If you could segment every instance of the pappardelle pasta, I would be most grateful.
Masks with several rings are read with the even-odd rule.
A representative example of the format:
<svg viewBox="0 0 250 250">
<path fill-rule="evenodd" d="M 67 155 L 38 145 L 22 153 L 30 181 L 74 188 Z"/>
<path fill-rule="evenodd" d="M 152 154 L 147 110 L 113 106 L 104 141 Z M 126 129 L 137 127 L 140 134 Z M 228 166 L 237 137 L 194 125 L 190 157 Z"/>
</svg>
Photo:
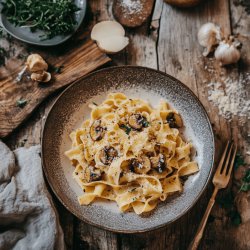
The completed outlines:
<svg viewBox="0 0 250 250">
<path fill-rule="evenodd" d="M 191 144 L 184 141 L 180 135 L 179 130 L 183 125 L 181 116 L 164 101 L 160 101 L 158 108 L 154 109 L 147 103 L 140 99 L 131 99 L 121 93 L 111 93 L 103 103 L 99 105 L 94 103 L 90 105 L 91 111 L 90 119 L 84 121 L 81 127 L 72 132 L 70 135 L 72 142 L 72 148 L 64 153 L 70 159 L 75 169 L 73 173 L 73 177 L 83 190 L 83 194 L 78 198 L 80 205 L 87 205 L 99 198 L 115 201 L 122 212 L 133 209 L 136 214 L 141 214 L 153 210 L 159 201 L 164 201 L 170 195 L 176 192 L 181 192 L 183 188 L 181 177 L 195 173 L 199 170 L 197 163 L 190 159 Z"/>
</svg>

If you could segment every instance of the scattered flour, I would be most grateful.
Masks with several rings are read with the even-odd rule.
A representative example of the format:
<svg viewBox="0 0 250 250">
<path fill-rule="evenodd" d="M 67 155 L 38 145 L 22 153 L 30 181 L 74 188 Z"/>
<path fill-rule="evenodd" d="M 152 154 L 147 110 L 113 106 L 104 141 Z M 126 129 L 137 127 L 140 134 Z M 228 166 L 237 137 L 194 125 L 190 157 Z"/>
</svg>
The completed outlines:
<svg viewBox="0 0 250 250">
<path fill-rule="evenodd" d="M 125 10 L 126 8 L 126 10 L 128 14 L 132 14 L 139 13 L 141 11 L 143 6 L 142 5 L 141 0 L 123 0 L 121 1 L 121 5 Z"/>
<path fill-rule="evenodd" d="M 212 82 L 208 84 L 209 89 L 208 92 L 208 97 L 209 101 L 214 102 L 212 103 L 219 108 L 219 114 L 229 120 L 235 115 L 250 118 L 250 93 L 247 93 L 247 89 L 249 89 L 250 85 L 250 73 L 247 73 L 244 77 L 244 80 L 241 76 L 239 80 L 234 80 L 228 76 L 223 82 Z"/>
</svg>

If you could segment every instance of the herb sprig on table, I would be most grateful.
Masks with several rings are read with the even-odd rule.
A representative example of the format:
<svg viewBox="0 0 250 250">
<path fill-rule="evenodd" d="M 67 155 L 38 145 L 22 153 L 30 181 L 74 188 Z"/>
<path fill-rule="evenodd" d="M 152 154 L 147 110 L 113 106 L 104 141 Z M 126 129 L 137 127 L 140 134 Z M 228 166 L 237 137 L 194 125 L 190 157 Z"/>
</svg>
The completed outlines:
<svg viewBox="0 0 250 250">
<path fill-rule="evenodd" d="M 2 11 L 10 22 L 17 26 L 25 27 L 29 27 L 33 33 L 37 29 L 45 31 L 46 35 L 41 38 L 45 39 L 49 39 L 59 35 L 67 34 L 73 31 L 76 21 L 74 17 L 74 13 L 79 10 L 72 0 L 41 0 L 6 0 L 2 3 L 3 5 L 3 9 Z"/>
</svg>

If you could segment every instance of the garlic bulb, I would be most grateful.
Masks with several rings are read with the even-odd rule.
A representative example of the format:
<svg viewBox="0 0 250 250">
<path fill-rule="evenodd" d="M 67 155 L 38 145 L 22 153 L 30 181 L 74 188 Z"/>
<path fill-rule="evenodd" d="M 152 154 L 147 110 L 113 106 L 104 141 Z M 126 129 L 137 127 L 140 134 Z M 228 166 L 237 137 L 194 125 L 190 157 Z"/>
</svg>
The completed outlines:
<svg viewBox="0 0 250 250">
<path fill-rule="evenodd" d="M 240 52 L 238 48 L 240 44 L 241 43 L 236 42 L 232 42 L 222 41 L 219 45 L 215 51 L 215 58 L 219 61 L 221 65 L 226 65 L 238 62 L 241 56 Z"/>
<path fill-rule="evenodd" d="M 213 23 L 207 23 L 203 25 L 202 25 L 198 32 L 198 41 L 201 46 L 205 47 L 205 49 L 203 53 L 204 56 L 207 56 L 213 49 L 214 45 L 218 44 L 220 42 L 221 38 L 221 34 L 220 27 L 216 25 Z"/>
</svg>

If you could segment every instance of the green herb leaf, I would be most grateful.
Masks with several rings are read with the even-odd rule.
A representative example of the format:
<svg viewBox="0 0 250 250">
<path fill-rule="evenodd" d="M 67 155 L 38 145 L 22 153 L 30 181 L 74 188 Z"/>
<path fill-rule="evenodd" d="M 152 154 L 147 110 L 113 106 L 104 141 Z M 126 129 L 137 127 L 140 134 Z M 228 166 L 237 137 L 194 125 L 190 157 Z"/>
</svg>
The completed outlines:
<svg viewBox="0 0 250 250">
<path fill-rule="evenodd" d="M 132 129 L 126 125 L 125 124 L 121 124 L 119 127 L 124 130 L 127 135 L 129 135 L 129 133 L 130 133 Z"/>
<path fill-rule="evenodd" d="M 6 58 L 8 53 L 7 52 L 4 48 L 0 47 L 0 66 L 4 66 L 5 64 L 5 58 Z"/>
<path fill-rule="evenodd" d="M 245 165 L 244 159 L 242 155 L 238 154 L 237 153 L 236 158 L 234 163 L 234 167 L 236 170 L 239 166 L 244 165 Z"/>
<path fill-rule="evenodd" d="M 245 174 L 245 175 L 242 179 L 243 182 L 241 186 L 239 191 L 243 191 L 245 192 L 250 190 L 250 169 L 248 169 Z"/>
<path fill-rule="evenodd" d="M 64 66 L 62 64 L 61 66 L 55 67 L 54 68 L 54 72 L 58 74 L 60 74 L 61 73 Z"/>
<path fill-rule="evenodd" d="M 248 182 L 249 184 L 250 180 L 250 169 L 248 169 L 245 174 L 245 175 L 242 180 L 245 182 Z"/>
<path fill-rule="evenodd" d="M 241 217 L 238 211 L 236 210 L 232 211 L 229 215 L 229 216 L 233 225 L 237 226 L 241 224 L 241 221 L 242 223 Z"/>
<path fill-rule="evenodd" d="M 148 127 L 149 126 L 149 122 L 145 119 L 143 119 L 142 124 L 143 127 Z"/>
<path fill-rule="evenodd" d="M 246 192 L 250 190 L 250 183 L 245 183 L 245 182 L 241 185 L 240 190 L 241 191 L 242 191 Z"/>
<path fill-rule="evenodd" d="M 98 104 L 94 102 L 91 102 L 96 106 L 98 106 Z"/>
<path fill-rule="evenodd" d="M 127 192 L 133 192 L 137 189 L 135 188 L 132 189 Z"/>
<path fill-rule="evenodd" d="M 27 100 L 23 99 L 20 99 L 19 101 L 18 99 L 16 103 L 18 107 L 22 108 L 27 104 Z"/>
</svg>

